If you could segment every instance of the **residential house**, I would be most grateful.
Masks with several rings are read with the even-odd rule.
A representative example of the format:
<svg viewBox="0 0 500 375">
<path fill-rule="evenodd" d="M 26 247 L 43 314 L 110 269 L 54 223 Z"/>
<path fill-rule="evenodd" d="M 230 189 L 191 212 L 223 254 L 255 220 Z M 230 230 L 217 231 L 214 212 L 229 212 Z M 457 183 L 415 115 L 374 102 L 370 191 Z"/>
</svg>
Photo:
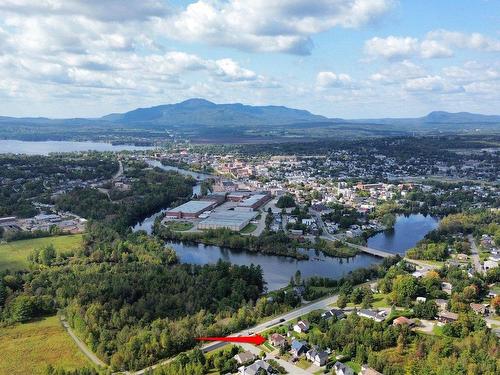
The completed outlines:
<svg viewBox="0 0 500 375">
<path fill-rule="evenodd" d="M 442 282 L 441 285 L 441 290 L 442 290 L 448 294 L 450 294 L 451 296 L 452 288 L 452 284 L 447 282 Z"/>
<path fill-rule="evenodd" d="M 362 309 L 357 312 L 359 316 L 371 319 L 377 322 L 382 322 L 385 318 L 387 314 L 385 311 L 379 311 L 366 309 Z"/>
<path fill-rule="evenodd" d="M 310 326 L 308 321 L 299 320 L 293 327 L 293 330 L 298 333 L 306 333 L 309 329 Z"/>
<path fill-rule="evenodd" d="M 343 311 L 339 309 L 331 309 L 321 314 L 322 318 L 327 319 L 327 320 L 330 319 L 335 316 L 338 320 L 345 318 L 345 315 Z"/>
<path fill-rule="evenodd" d="M 249 351 L 245 351 L 235 355 L 233 358 L 237 361 L 238 364 L 243 365 L 253 362 L 255 359 L 255 358 L 254 354 Z"/>
<path fill-rule="evenodd" d="M 490 269 L 498 267 L 498 262 L 490 260 L 485 260 L 484 263 L 483 267 L 485 271 L 489 270 Z"/>
<path fill-rule="evenodd" d="M 255 375 L 264 373 L 265 374 L 271 374 L 275 371 L 274 370 L 268 363 L 263 360 L 257 360 L 257 361 L 250 365 L 245 367 L 246 366 L 242 366 L 238 369 L 240 375 Z"/>
<path fill-rule="evenodd" d="M 354 370 L 348 366 L 340 362 L 336 362 L 333 367 L 333 373 L 335 373 L 335 375 L 354 375 Z"/>
<path fill-rule="evenodd" d="M 315 349 L 310 349 L 310 350 L 306 352 L 306 359 L 310 360 L 314 365 L 319 366 L 324 366 L 326 363 L 328 359 L 328 353 L 327 353 L 323 351 L 318 351 Z"/>
<path fill-rule="evenodd" d="M 365 364 L 366 365 L 362 365 L 360 375 L 383 375 L 383 374 L 379 372 Z"/>
<path fill-rule="evenodd" d="M 438 320 L 443 323 L 449 323 L 458 320 L 458 314 L 451 312 L 447 311 L 443 311 L 438 313 Z"/>
<path fill-rule="evenodd" d="M 270 337 L 270 341 L 273 346 L 278 347 L 283 347 L 286 343 L 286 339 L 281 334 L 277 333 L 273 333 Z"/>
<path fill-rule="evenodd" d="M 426 300 L 426 297 L 422 297 L 420 296 L 416 298 L 416 302 L 426 302 L 427 298 Z"/>
<path fill-rule="evenodd" d="M 297 340 L 293 340 L 291 344 L 291 352 L 293 356 L 298 357 L 305 353 L 307 350 L 307 345 L 305 342 Z"/>
<path fill-rule="evenodd" d="M 477 314 L 482 316 L 487 315 L 488 311 L 487 307 L 485 305 L 476 303 L 470 303 L 470 306 L 473 311 Z"/>
<path fill-rule="evenodd" d="M 447 309 L 448 301 L 444 299 L 435 299 L 434 301 L 436 304 L 440 312 L 441 311 L 446 311 Z"/>
<path fill-rule="evenodd" d="M 394 326 L 401 325 L 401 326 L 406 325 L 410 327 L 414 325 L 415 324 L 414 321 L 403 316 L 402 316 L 393 320 L 393 324 Z"/>
</svg>

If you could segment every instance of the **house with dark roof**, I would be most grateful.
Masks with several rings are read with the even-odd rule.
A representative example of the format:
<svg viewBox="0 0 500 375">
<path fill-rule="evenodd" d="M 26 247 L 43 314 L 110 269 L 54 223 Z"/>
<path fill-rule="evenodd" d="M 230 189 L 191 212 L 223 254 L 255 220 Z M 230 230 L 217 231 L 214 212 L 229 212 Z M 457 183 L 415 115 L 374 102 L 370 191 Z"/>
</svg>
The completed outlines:
<svg viewBox="0 0 500 375">
<path fill-rule="evenodd" d="M 327 320 L 332 318 L 335 316 L 338 320 L 345 318 L 345 314 L 342 310 L 338 309 L 331 309 L 321 314 L 322 318 L 326 319 Z"/>
<path fill-rule="evenodd" d="M 336 375 L 354 375 L 354 370 L 348 366 L 340 362 L 336 362 L 333 367 L 333 371 L 335 374 Z"/>
<path fill-rule="evenodd" d="M 305 320 L 300 320 L 293 326 L 293 330 L 298 333 L 304 333 L 308 331 L 310 327 L 309 322 Z"/>
<path fill-rule="evenodd" d="M 245 367 L 246 366 L 241 366 L 238 370 L 240 375 L 249 375 L 266 374 L 270 374 L 274 373 L 274 369 L 272 368 L 270 364 L 262 360 L 257 360 L 257 361 L 250 365 Z"/>
<path fill-rule="evenodd" d="M 324 366 L 326 363 L 328 359 L 328 353 L 327 353 L 323 351 L 319 351 L 315 349 L 310 349 L 310 350 L 306 352 L 306 359 L 310 360 L 314 365 L 319 366 Z"/>
<path fill-rule="evenodd" d="M 291 348 L 290 352 L 291 352 L 293 356 L 298 357 L 305 353 L 307 350 L 307 343 L 303 341 L 295 340 L 293 340 L 291 344 Z"/>
</svg>

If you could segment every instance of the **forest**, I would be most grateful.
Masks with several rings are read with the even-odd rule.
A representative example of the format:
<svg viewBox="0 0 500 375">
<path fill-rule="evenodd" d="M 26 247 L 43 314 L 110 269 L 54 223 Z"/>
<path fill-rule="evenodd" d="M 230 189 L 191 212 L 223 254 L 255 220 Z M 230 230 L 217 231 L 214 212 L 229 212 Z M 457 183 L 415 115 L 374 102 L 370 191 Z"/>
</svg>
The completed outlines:
<svg viewBox="0 0 500 375">
<path fill-rule="evenodd" d="M 122 191 L 110 190 L 109 197 L 104 193 L 92 188 L 77 188 L 56 199 L 56 208 L 65 211 L 70 211 L 88 219 L 99 220 L 112 226 L 121 232 L 125 232 L 129 226 L 159 210 L 189 197 L 192 193 L 193 179 L 185 177 L 175 172 L 166 172 L 159 169 L 142 169 L 141 166 L 129 165 L 125 171 L 125 176 L 132 181 L 130 190 Z"/>
<path fill-rule="evenodd" d="M 470 253 L 470 246 L 464 236 L 470 234 L 477 236 L 484 234 L 488 234 L 492 236 L 497 244 L 500 244 L 500 215 L 498 212 L 489 210 L 475 210 L 466 212 L 446 215 L 440 222 L 438 228 L 430 232 L 414 248 L 407 250 L 407 256 L 413 259 L 436 260 L 444 260 L 448 258 L 450 254 L 450 249 L 457 253 Z"/>
<path fill-rule="evenodd" d="M 203 335 L 224 335 L 255 323 L 259 318 L 284 311 L 289 308 L 285 300 L 269 301 L 261 296 L 265 287 L 260 266 L 235 266 L 221 261 L 214 265 L 199 265 L 179 264 L 174 251 L 165 247 L 161 241 L 142 232 L 122 234 L 100 222 L 91 222 L 85 235 L 83 249 L 56 259 L 53 251 L 50 247 L 36 251 L 30 256 L 33 271 L 22 273 L 4 271 L 0 276 L 0 324 L 9 324 L 28 321 L 39 316 L 51 315 L 60 309 L 78 335 L 95 353 L 115 370 L 138 369 L 196 346 L 195 337 Z"/>
</svg>

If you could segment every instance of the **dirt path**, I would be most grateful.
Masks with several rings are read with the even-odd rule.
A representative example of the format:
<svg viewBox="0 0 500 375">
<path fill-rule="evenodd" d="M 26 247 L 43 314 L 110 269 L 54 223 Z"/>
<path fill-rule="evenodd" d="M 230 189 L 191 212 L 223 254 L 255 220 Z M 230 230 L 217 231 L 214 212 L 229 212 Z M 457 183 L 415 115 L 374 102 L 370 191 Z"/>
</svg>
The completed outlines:
<svg viewBox="0 0 500 375">
<path fill-rule="evenodd" d="M 96 366 L 105 368 L 108 366 L 101 360 L 88 348 L 86 344 L 77 337 L 69 325 L 64 316 L 61 315 L 60 318 L 61 323 L 70 336 L 74 341 L 78 347 L 90 361 L 96 365 Z"/>
</svg>

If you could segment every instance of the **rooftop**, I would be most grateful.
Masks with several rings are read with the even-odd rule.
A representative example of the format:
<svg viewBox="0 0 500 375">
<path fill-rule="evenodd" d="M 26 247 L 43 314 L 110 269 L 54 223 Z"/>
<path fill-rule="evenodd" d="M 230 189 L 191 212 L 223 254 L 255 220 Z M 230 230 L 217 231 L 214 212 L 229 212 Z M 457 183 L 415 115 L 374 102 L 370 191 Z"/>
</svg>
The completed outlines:
<svg viewBox="0 0 500 375">
<path fill-rule="evenodd" d="M 193 200 L 188 202 L 187 202 L 173 209 L 169 210 L 169 212 L 177 212 L 194 213 L 192 214 L 205 210 L 215 203 L 214 201 L 209 200 L 197 201 Z"/>
</svg>

